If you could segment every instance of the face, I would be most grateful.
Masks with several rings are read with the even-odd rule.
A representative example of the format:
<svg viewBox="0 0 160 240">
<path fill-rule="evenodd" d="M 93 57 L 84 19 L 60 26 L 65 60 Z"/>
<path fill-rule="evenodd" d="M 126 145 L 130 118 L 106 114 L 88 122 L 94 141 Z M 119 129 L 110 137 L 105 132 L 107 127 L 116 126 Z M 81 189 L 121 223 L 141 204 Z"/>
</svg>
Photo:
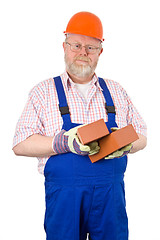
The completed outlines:
<svg viewBox="0 0 160 240">
<path fill-rule="evenodd" d="M 65 43 L 63 43 L 65 58 L 66 69 L 69 74 L 77 77 L 78 78 L 83 78 L 81 79 L 92 77 L 93 75 L 98 62 L 99 57 L 103 50 L 101 46 L 100 41 L 94 38 L 81 35 L 74 34 L 70 34 L 67 38 L 66 42 Z M 94 47 L 98 48 L 94 54 L 88 53 L 84 46 L 80 51 L 76 52 L 72 51 L 70 47 L 70 44 L 73 44 L 73 43 L 80 44 L 83 46 L 90 45 Z M 69 44 L 68 44 L 66 43 L 67 42 L 69 43 Z"/>
</svg>

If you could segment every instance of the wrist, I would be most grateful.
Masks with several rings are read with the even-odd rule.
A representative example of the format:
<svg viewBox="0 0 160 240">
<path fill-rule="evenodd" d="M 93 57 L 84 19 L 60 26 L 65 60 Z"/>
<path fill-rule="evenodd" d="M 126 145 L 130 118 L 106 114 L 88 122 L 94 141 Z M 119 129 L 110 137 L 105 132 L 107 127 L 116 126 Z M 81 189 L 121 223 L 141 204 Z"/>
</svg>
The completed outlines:
<svg viewBox="0 0 160 240">
<path fill-rule="evenodd" d="M 52 148 L 55 153 L 60 154 L 65 153 L 70 151 L 69 147 L 68 146 L 68 137 L 63 134 L 66 132 L 64 129 L 60 131 L 53 139 L 52 144 Z"/>
</svg>

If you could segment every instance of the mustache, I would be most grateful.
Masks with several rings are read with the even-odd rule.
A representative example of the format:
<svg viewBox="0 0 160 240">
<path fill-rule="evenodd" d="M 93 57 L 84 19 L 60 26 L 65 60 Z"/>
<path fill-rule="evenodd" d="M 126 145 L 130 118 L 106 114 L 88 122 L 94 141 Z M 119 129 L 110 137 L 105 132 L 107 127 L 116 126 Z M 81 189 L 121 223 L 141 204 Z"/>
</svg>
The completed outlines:
<svg viewBox="0 0 160 240">
<path fill-rule="evenodd" d="M 77 60 L 87 61 L 85 62 L 90 62 L 90 58 L 89 58 L 85 56 L 78 56 L 74 58 L 75 62 Z"/>
</svg>

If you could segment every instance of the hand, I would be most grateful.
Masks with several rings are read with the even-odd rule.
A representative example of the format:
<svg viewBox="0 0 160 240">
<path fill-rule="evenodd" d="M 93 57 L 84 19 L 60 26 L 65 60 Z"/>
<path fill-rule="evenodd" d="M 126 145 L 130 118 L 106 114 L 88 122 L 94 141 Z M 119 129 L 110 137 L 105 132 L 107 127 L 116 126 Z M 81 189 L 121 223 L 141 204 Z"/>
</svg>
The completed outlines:
<svg viewBox="0 0 160 240">
<path fill-rule="evenodd" d="M 77 135 L 77 130 L 79 126 L 74 128 L 73 128 L 68 131 L 63 130 L 59 133 L 57 134 L 53 140 L 53 151 L 58 154 L 69 152 L 70 152 L 81 155 L 92 155 L 98 153 L 100 148 L 97 142 L 93 142 L 87 145 L 82 145 Z"/>
<path fill-rule="evenodd" d="M 120 149 L 105 157 L 105 159 L 110 159 L 122 157 L 128 154 L 132 148 L 133 147 L 132 144 L 130 144 Z"/>
<path fill-rule="evenodd" d="M 134 145 L 131 144 L 127 145 L 124 147 L 120 149 L 105 157 L 105 159 L 110 159 L 122 157 L 128 154 L 131 150 L 133 146 Z M 113 131 L 111 132 L 113 132 L 119 129 L 120 128 L 115 127 L 110 129 Z"/>
</svg>

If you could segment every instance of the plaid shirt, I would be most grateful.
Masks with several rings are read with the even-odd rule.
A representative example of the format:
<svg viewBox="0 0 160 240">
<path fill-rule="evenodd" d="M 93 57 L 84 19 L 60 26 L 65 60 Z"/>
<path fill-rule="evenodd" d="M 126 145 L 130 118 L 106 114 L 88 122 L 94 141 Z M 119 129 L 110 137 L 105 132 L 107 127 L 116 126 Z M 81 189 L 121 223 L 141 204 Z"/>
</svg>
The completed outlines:
<svg viewBox="0 0 160 240">
<path fill-rule="evenodd" d="M 57 94 L 54 83 L 53 79 L 51 78 L 40 83 L 31 90 L 27 103 L 21 116 L 17 124 L 14 138 L 13 143 L 13 147 L 30 136 L 34 134 L 40 134 L 46 136 L 54 136 L 61 130 L 63 122 L 62 118 L 59 111 L 58 104 L 59 104 Z M 75 123 L 85 124 L 90 123 L 99 119 L 103 118 L 106 123 L 108 120 L 106 112 L 104 105 L 105 101 L 103 94 L 96 75 L 93 76 L 88 94 L 87 103 L 78 91 L 75 86 L 74 82 L 69 79 L 68 75 L 65 71 L 61 76 L 71 116 L 71 121 Z M 110 91 L 116 110 L 116 122 L 119 128 L 121 128 L 129 124 L 133 125 L 137 133 L 139 133 L 146 136 L 146 125 L 138 112 L 132 103 L 129 97 L 126 92 L 118 83 L 111 80 L 105 79 L 105 81 Z M 38 167 L 39 172 L 43 174 L 45 165 L 49 157 L 43 158 L 38 158 L 39 162 Z"/>
</svg>

